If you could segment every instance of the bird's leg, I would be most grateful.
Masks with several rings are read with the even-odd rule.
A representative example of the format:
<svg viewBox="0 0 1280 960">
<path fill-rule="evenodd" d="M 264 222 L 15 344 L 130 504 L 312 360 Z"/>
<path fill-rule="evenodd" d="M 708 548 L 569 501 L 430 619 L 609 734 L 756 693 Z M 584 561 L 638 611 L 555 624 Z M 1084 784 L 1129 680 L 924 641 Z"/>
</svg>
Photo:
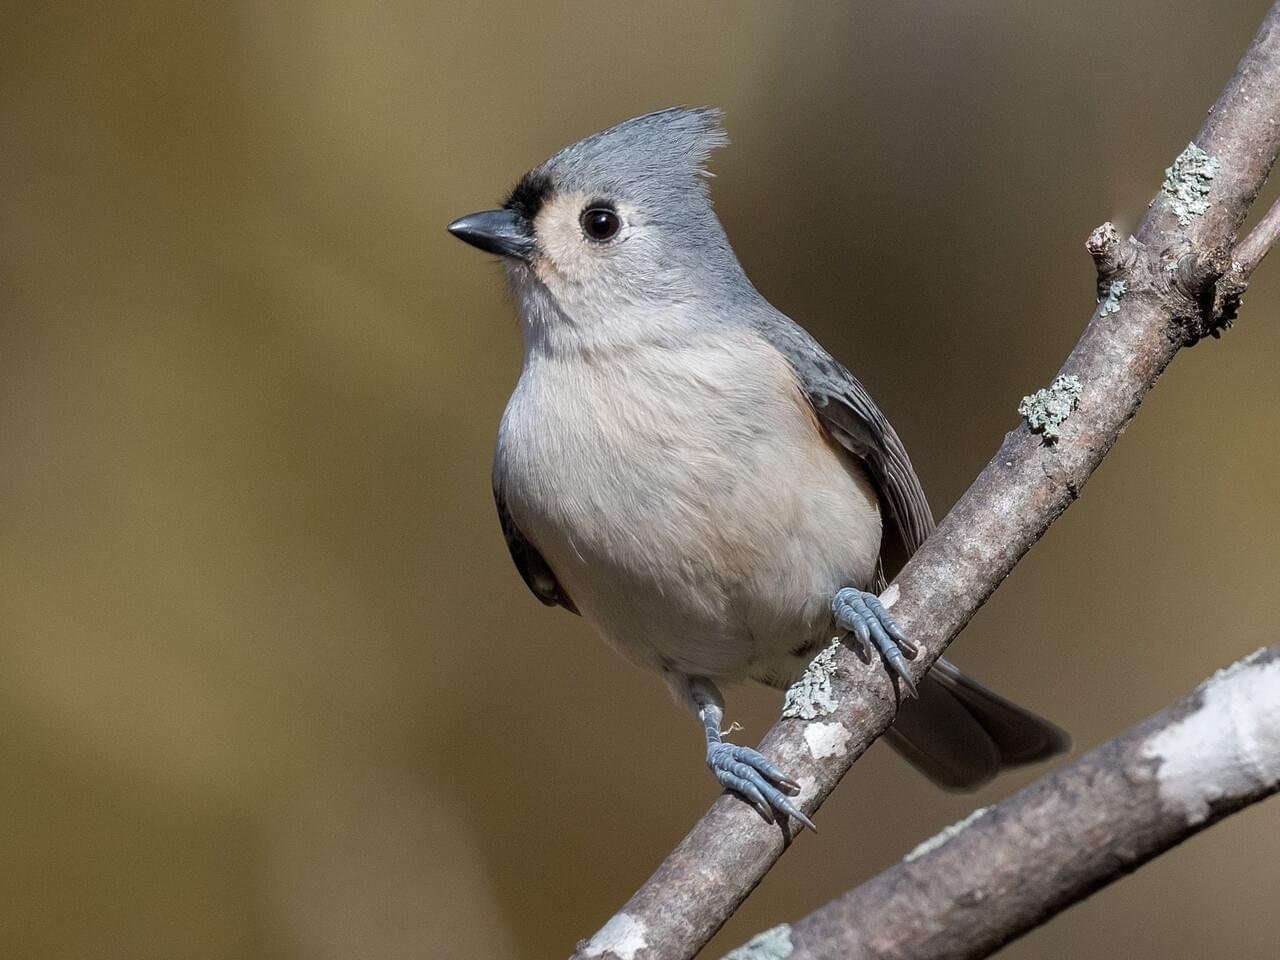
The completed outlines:
<svg viewBox="0 0 1280 960">
<path fill-rule="evenodd" d="M 835 593 L 831 605 L 838 626 L 855 634 L 863 645 L 872 642 L 884 658 L 891 674 L 899 678 L 905 691 L 913 698 L 918 696 L 915 684 L 906 665 L 907 656 L 914 659 L 916 650 L 901 629 L 887 612 L 876 594 L 846 586 Z"/>
<path fill-rule="evenodd" d="M 722 696 L 714 683 L 704 677 L 689 677 L 688 682 L 688 695 L 699 718 L 703 724 L 707 749 L 706 760 L 709 768 L 723 786 L 739 795 L 755 808 L 767 822 L 775 822 L 777 812 L 793 817 L 816 832 L 814 823 L 793 804 L 788 794 L 793 796 L 799 793 L 801 787 L 756 750 L 723 742 L 721 727 L 724 717 Z"/>
</svg>

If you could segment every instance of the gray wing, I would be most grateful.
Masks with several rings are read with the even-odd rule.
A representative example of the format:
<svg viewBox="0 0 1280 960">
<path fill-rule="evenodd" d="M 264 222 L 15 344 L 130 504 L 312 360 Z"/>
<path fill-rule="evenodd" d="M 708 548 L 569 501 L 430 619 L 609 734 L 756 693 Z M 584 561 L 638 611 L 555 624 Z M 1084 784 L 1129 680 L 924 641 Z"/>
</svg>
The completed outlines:
<svg viewBox="0 0 1280 960">
<path fill-rule="evenodd" d="M 514 564 L 528 587 L 541 602 L 549 606 L 560 605 L 575 614 L 580 613 L 568 595 L 559 584 L 552 570 L 540 553 L 524 536 L 516 525 L 508 510 L 500 489 L 496 484 L 493 491 L 501 528 Z"/>
<path fill-rule="evenodd" d="M 976 789 L 1004 768 L 1045 759 L 1069 748 L 1069 737 L 1054 724 L 990 691 L 941 658 L 921 681 L 920 699 L 905 701 L 889 734 L 889 743 L 937 784 L 952 790 Z M 899 437 L 860 383 L 803 329 L 780 314 L 762 316 L 755 328 L 790 360 L 799 384 L 824 427 L 850 453 L 865 465 L 887 507 L 881 559 L 888 547 L 890 574 L 918 548 L 934 527 L 931 510 Z M 877 593 L 886 586 L 883 569 Z"/>
<path fill-rule="evenodd" d="M 847 451 L 864 463 L 887 510 L 882 556 L 888 546 L 893 571 L 920 546 L 934 528 L 934 519 L 922 488 L 899 437 L 860 382 L 805 331 L 780 313 L 771 315 L 755 325 L 757 330 L 789 359 L 801 388 L 824 427 Z"/>
</svg>

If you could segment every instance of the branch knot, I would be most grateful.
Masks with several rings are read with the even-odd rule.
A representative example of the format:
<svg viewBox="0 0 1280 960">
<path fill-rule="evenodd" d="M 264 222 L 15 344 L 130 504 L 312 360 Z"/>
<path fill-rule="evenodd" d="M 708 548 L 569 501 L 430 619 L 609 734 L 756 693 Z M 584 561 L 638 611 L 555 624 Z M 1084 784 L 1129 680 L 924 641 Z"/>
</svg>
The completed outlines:
<svg viewBox="0 0 1280 960">
<path fill-rule="evenodd" d="M 1132 237 L 1123 240 L 1114 226 L 1109 220 L 1095 228 L 1087 238 L 1085 246 L 1095 263 L 1097 274 L 1097 298 L 1102 301 L 1111 290 L 1113 281 L 1130 278 L 1142 250 L 1141 244 Z"/>
<path fill-rule="evenodd" d="M 1171 316 L 1175 333 L 1184 346 L 1194 345 L 1206 336 L 1219 337 L 1222 329 L 1229 326 L 1238 309 L 1241 290 L 1233 293 L 1228 283 L 1221 292 L 1217 285 L 1233 268 L 1229 245 L 1217 244 L 1205 250 L 1189 250 L 1172 260 L 1173 251 L 1167 251 L 1163 260 L 1171 300 Z"/>
</svg>

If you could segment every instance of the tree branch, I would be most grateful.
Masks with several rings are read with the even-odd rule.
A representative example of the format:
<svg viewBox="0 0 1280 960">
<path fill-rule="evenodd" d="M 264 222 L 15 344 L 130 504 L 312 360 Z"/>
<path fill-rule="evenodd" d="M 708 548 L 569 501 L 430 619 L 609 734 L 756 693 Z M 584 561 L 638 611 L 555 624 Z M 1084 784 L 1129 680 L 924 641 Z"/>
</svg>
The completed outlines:
<svg viewBox="0 0 1280 960">
<path fill-rule="evenodd" d="M 1229 270 L 1217 284 L 1213 308 L 1215 319 L 1215 328 L 1210 331 L 1215 337 L 1222 328 L 1230 326 L 1238 313 L 1252 273 L 1275 244 L 1280 234 L 1280 202 L 1273 204 L 1261 220 L 1239 245 L 1234 252 Z"/>
<path fill-rule="evenodd" d="M 1247 278 L 1270 251 L 1280 234 L 1280 203 L 1275 203 L 1269 209 L 1262 219 L 1240 244 L 1235 253 L 1234 260 L 1241 273 Z"/>
<path fill-rule="evenodd" d="M 1007 435 L 999 451 L 883 595 L 886 604 L 920 649 L 912 670 L 920 677 L 1048 527 L 1073 501 L 1178 349 L 1227 324 L 1239 297 L 1220 302 L 1217 282 L 1232 265 L 1228 252 L 1280 148 L 1280 6 L 1274 6 L 1193 143 L 1175 162 L 1135 237 L 1120 242 L 1125 254 L 1107 259 L 1106 291 L 1085 331 L 1060 370 L 1061 383 L 1078 405 L 1066 417 L 1051 417 L 1052 433 L 1035 434 L 1024 423 Z M 719 798 L 644 885 L 594 937 L 580 943 L 575 957 L 626 960 L 683 960 L 696 954 L 753 889 L 790 844 L 795 824 L 766 825 L 748 805 L 728 796 Z M 816 810 L 850 766 L 891 723 L 896 711 L 896 692 L 885 671 L 862 666 L 851 650 L 838 649 L 829 678 L 836 709 L 813 720 L 782 719 L 760 744 L 763 752 L 802 783 L 799 805 L 809 814 Z"/>
<path fill-rule="evenodd" d="M 924 843 L 896 865 L 792 925 L 783 925 L 754 938 L 753 945 L 784 944 L 791 950 L 741 950 L 743 956 L 817 960 L 893 957 L 897 960 L 974 960 L 985 957 L 1068 907 L 1227 816 L 1280 791 L 1280 644 L 1264 649 L 1216 674 L 1187 698 L 996 805 L 983 808 Z"/>
</svg>

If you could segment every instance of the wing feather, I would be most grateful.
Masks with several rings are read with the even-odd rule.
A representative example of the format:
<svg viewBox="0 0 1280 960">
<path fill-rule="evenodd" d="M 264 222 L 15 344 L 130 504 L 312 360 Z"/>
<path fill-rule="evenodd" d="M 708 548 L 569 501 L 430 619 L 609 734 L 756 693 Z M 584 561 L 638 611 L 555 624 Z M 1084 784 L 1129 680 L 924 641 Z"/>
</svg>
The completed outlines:
<svg viewBox="0 0 1280 960">
<path fill-rule="evenodd" d="M 559 605 L 576 614 L 580 613 L 573 602 L 560 585 L 549 565 L 531 542 L 527 540 L 516 525 L 507 507 L 500 488 L 495 484 L 493 491 L 502 531 L 514 564 L 532 593 L 546 606 Z"/>
<path fill-rule="evenodd" d="M 934 528 L 934 520 L 924 492 L 900 438 L 861 383 L 802 328 L 777 312 L 756 324 L 757 331 L 787 357 L 796 374 L 797 380 L 822 425 L 845 450 L 865 465 L 887 510 L 884 543 L 895 562 L 893 571 L 921 545 Z"/>
</svg>

